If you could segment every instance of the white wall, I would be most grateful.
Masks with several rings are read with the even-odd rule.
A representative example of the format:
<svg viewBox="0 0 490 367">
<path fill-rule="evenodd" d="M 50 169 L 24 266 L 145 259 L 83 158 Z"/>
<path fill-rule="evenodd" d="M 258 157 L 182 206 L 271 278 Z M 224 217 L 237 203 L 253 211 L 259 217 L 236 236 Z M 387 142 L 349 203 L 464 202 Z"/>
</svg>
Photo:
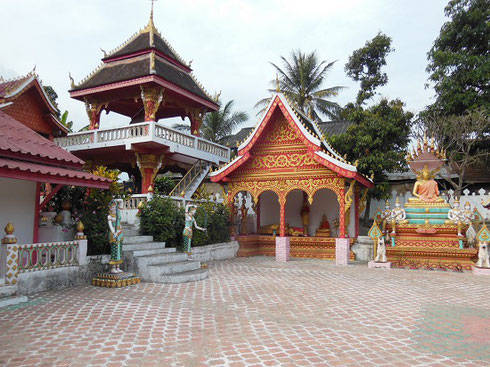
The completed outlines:
<svg viewBox="0 0 490 367">
<path fill-rule="evenodd" d="M 265 191 L 260 196 L 260 226 L 263 226 L 273 224 L 280 224 L 280 206 L 277 195 L 271 191 Z"/>
<path fill-rule="evenodd" d="M 1 239 L 5 235 L 4 228 L 9 221 L 15 226 L 15 233 L 19 244 L 29 244 L 33 242 L 33 232 L 35 209 L 36 183 L 31 181 L 27 181 L 0 177 L 0 223 Z"/>
<path fill-rule="evenodd" d="M 312 205 L 310 207 L 310 214 L 309 233 L 313 236 L 320 225 L 323 215 L 325 214 L 330 225 L 331 233 L 331 237 L 336 237 L 338 234 L 333 225 L 333 221 L 339 216 L 339 206 L 336 194 L 332 191 L 328 189 L 322 189 L 318 191 L 314 196 Z"/>
</svg>

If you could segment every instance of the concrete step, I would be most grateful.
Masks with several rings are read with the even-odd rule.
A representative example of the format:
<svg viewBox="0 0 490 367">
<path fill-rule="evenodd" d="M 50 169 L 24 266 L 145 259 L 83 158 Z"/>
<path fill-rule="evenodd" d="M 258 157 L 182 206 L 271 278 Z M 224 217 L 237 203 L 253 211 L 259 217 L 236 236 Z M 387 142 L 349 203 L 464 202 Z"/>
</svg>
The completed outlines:
<svg viewBox="0 0 490 367">
<path fill-rule="evenodd" d="M 125 237 L 129 237 L 138 236 L 140 235 L 140 231 L 137 229 L 129 229 L 123 228 L 123 233 Z"/>
<path fill-rule="evenodd" d="M 153 249 L 161 249 L 166 248 L 166 246 L 165 242 L 149 242 L 145 243 L 127 244 L 123 244 L 122 249 L 123 252 L 128 251 L 142 250 Z"/>
<path fill-rule="evenodd" d="M 153 236 L 130 236 L 128 237 L 124 237 L 123 244 L 129 244 L 144 243 L 153 242 Z"/>
<path fill-rule="evenodd" d="M 201 269 L 201 264 L 197 261 L 183 261 L 181 262 L 168 263 L 160 264 L 155 264 L 147 266 L 147 276 L 144 280 L 158 283 L 162 283 L 162 276 L 177 274 L 191 271 Z"/>
<path fill-rule="evenodd" d="M 193 270 L 185 272 L 173 274 L 163 275 L 160 276 L 160 283 L 164 283 L 173 284 L 189 282 L 203 280 L 209 277 L 208 269 L 196 269 L 198 270 Z"/>
<path fill-rule="evenodd" d="M 18 287 L 15 285 L 4 285 L 0 286 L 0 298 L 3 298 L 15 296 L 17 292 Z"/>
<path fill-rule="evenodd" d="M 139 257 L 149 255 L 164 254 L 171 253 L 175 253 L 176 249 L 174 248 L 162 248 L 158 249 L 149 249 L 137 250 L 133 251 L 133 257 Z"/>
<path fill-rule="evenodd" d="M 0 308 L 9 306 L 16 305 L 27 302 L 28 300 L 29 299 L 25 296 L 16 296 L 12 297 L 0 298 Z"/>
<path fill-rule="evenodd" d="M 188 255 L 186 253 L 174 252 L 158 254 L 151 255 L 147 255 L 136 257 L 136 261 L 138 262 L 138 267 L 141 271 L 149 265 L 158 264 L 170 263 L 175 262 L 185 261 L 188 259 Z"/>
</svg>

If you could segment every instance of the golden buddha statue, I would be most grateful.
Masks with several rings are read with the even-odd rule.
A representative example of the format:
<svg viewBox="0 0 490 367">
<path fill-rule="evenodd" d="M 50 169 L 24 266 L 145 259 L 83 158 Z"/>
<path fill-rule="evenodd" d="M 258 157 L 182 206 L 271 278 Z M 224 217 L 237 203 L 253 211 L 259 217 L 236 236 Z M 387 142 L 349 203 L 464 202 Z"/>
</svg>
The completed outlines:
<svg viewBox="0 0 490 367">
<path fill-rule="evenodd" d="M 430 171 L 427 164 L 425 164 L 422 171 L 418 171 L 414 170 L 417 175 L 417 180 L 414 186 L 413 191 L 414 198 L 409 198 L 409 202 L 414 202 L 437 203 L 444 202 L 444 199 L 439 196 L 439 192 L 438 185 L 434 178 L 436 174 L 440 169 L 440 168 Z"/>
<path fill-rule="evenodd" d="M 330 225 L 324 213 L 320 226 L 317 230 L 315 236 L 322 237 L 330 237 Z"/>
</svg>

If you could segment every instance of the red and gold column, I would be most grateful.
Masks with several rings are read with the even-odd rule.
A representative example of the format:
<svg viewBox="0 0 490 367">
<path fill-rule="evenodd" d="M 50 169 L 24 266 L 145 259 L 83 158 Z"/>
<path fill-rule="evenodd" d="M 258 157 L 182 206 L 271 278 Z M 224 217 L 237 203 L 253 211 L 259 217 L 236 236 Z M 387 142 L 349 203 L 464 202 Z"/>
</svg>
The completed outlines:
<svg viewBox="0 0 490 367">
<path fill-rule="evenodd" d="M 200 136 L 200 128 L 202 124 L 203 119 L 206 112 L 205 110 L 197 109 L 190 109 L 192 110 L 188 110 L 188 116 L 191 122 L 191 134 L 196 136 Z"/>
<path fill-rule="evenodd" d="M 145 114 L 145 121 L 156 121 L 156 114 L 163 100 L 164 88 L 158 87 L 140 86 L 141 92 L 141 98 L 143 103 Z"/>
<path fill-rule="evenodd" d="M 150 154 L 144 154 L 136 153 L 136 161 L 142 177 L 141 193 L 145 194 L 149 192 L 149 188 L 153 186 L 155 177 L 160 169 L 164 163 L 164 154 L 160 155 Z"/>
<path fill-rule="evenodd" d="M 339 237 L 341 238 L 345 238 L 345 228 L 346 230 L 345 223 L 345 188 L 342 180 L 342 185 L 339 191 L 338 197 L 339 205 Z"/>
<path fill-rule="evenodd" d="M 286 235 L 286 229 L 285 216 L 286 196 L 283 194 L 282 193 L 279 197 L 280 211 L 280 235 L 281 237 L 285 237 Z"/>
<path fill-rule="evenodd" d="M 100 122 L 100 117 L 102 109 L 103 108 L 107 105 L 107 103 L 103 103 L 96 101 L 88 99 L 85 99 L 85 105 L 87 114 L 89 118 L 89 130 L 94 130 L 99 128 Z"/>
</svg>

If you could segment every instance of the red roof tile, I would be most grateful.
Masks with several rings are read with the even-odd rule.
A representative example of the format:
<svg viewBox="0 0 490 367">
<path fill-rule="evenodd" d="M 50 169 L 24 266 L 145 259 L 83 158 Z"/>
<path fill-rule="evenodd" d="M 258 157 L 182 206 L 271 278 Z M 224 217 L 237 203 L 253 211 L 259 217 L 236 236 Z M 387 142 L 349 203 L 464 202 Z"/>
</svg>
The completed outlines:
<svg viewBox="0 0 490 367">
<path fill-rule="evenodd" d="M 43 137 L 21 123 L 4 113 L 0 111 L 0 155 L 7 155 L 12 158 L 18 158 L 23 160 L 37 162 L 42 161 L 55 166 L 73 166 L 81 168 L 85 162 L 62 148 L 57 146 L 51 141 Z"/>
<path fill-rule="evenodd" d="M 108 188 L 111 182 L 111 180 L 107 178 L 94 175 L 86 172 L 63 168 L 34 163 L 2 158 L 0 156 L 0 176 L 6 177 L 19 178 L 35 181 L 56 183 L 77 185 L 89 187 Z"/>
<path fill-rule="evenodd" d="M 23 76 L 15 79 L 9 80 L 4 81 L 0 80 L 0 98 L 3 98 L 9 94 L 17 89 L 30 78 L 30 75 L 26 75 L 28 76 Z"/>
</svg>

